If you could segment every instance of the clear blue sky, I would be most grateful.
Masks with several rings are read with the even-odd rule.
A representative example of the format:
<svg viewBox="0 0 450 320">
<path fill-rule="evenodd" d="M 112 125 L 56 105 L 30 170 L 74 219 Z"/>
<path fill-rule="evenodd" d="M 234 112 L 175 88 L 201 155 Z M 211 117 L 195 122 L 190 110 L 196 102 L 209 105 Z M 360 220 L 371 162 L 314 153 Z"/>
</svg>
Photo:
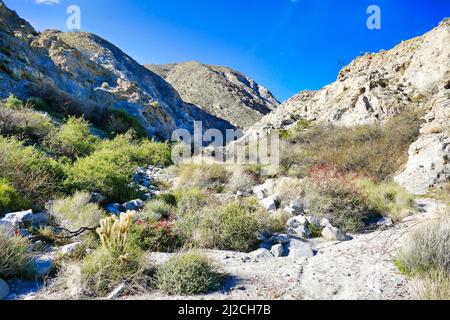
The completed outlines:
<svg viewBox="0 0 450 320">
<path fill-rule="evenodd" d="M 194 60 L 206 63 L 230 66 L 247 74 L 271 90 L 281 101 L 304 89 L 318 89 L 334 81 L 340 69 L 339 61 L 348 63 L 362 52 L 377 52 L 381 49 L 388 49 L 402 41 L 422 34 L 434 27 L 445 17 L 450 15 L 450 0 L 229 0 L 59 0 L 59 4 L 50 5 L 36 3 L 43 0 L 5 0 L 6 4 L 32 23 L 38 30 L 55 29 L 66 30 L 66 8 L 72 4 L 80 5 L 82 15 L 82 30 L 95 33 L 112 42 L 141 63 L 165 63 Z M 367 9 L 370 4 L 377 4 L 382 10 L 382 30 L 370 30 L 366 27 Z"/>
</svg>

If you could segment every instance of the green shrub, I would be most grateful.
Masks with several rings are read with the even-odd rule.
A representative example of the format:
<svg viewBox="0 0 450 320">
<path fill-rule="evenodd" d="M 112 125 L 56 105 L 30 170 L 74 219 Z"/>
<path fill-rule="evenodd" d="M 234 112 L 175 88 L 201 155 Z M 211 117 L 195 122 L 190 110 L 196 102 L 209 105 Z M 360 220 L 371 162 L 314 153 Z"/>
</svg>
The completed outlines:
<svg viewBox="0 0 450 320">
<path fill-rule="evenodd" d="M 118 136 L 112 140 L 105 140 L 100 143 L 95 152 L 88 156 L 77 160 L 72 167 L 68 168 L 68 178 L 66 181 L 66 186 L 72 189 L 78 190 L 95 191 L 107 196 L 112 201 L 125 202 L 140 195 L 136 188 L 130 184 L 134 170 L 139 166 L 156 165 L 166 165 L 170 164 L 170 147 L 166 144 L 158 143 L 151 141 L 135 141 L 131 135 L 127 134 Z"/>
<path fill-rule="evenodd" d="M 412 275 L 416 274 L 420 276 L 421 274 L 436 270 L 441 270 L 450 274 L 450 220 L 447 213 L 443 216 L 420 227 L 414 231 L 406 245 L 399 253 L 396 259 L 396 263 L 404 273 Z"/>
<path fill-rule="evenodd" d="M 419 130 L 422 123 L 421 117 L 422 113 L 416 110 L 405 110 L 399 115 L 389 120 L 383 125 L 371 125 L 352 127 L 336 127 L 317 124 L 310 127 L 306 130 L 295 131 L 287 135 L 286 139 L 281 145 L 281 157 L 282 173 L 303 177 L 307 176 L 312 168 L 324 165 L 329 166 L 334 165 L 339 171 L 354 172 L 363 175 L 374 177 L 380 180 L 387 180 L 400 169 L 407 159 L 407 153 L 411 143 L 415 141 L 419 134 Z"/>
<path fill-rule="evenodd" d="M 104 211 L 96 204 L 90 202 L 90 194 L 85 192 L 74 192 L 76 193 L 72 196 L 52 201 L 49 210 L 49 212 L 55 220 L 58 226 L 74 232 L 84 227 L 89 228 L 94 228 L 98 226 L 101 219 L 105 217 Z"/>
<path fill-rule="evenodd" d="M 31 204 L 26 202 L 20 195 L 14 187 L 5 179 L 0 179 L 0 217 L 4 213 L 16 211 L 27 208 L 31 208 Z"/>
<path fill-rule="evenodd" d="M 5 99 L 4 103 L 5 107 L 6 107 L 10 109 L 17 110 L 23 107 L 23 102 L 15 96 L 11 94 L 10 94 L 7 99 Z"/>
<path fill-rule="evenodd" d="M 17 278 L 21 278 L 30 276 L 32 269 L 31 244 L 27 239 L 20 237 L 10 237 L 0 225 L 0 278 L 6 280 Z"/>
<path fill-rule="evenodd" d="M 146 202 L 144 207 L 141 211 L 136 214 L 136 218 L 143 221 L 158 221 L 162 219 L 168 219 L 172 217 L 177 209 L 161 200 L 156 199 Z"/>
<path fill-rule="evenodd" d="M 256 248 L 259 243 L 258 238 L 258 234 L 265 230 L 271 231 L 274 226 L 274 222 L 266 211 L 260 209 L 256 201 L 248 200 L 224 205 L 213 205 L 200 210 L 192 211 L 186 214 L 178 221 L 178 225 L 187 243 L 195 247 L 202 248 L 248 252 Z"/>
<path fill-rule="evenodd" d="M 195 253 L 183 253 L 172 258 L 157 269 L 156 279 L 158 289 L 166 293 L 173 295 L 177 294 L 184 295 L 192 295 L 206 293 L 218 289 L 220 286 L 220 277 L 208 259 L 203 255 L 193 252 Z"/>
<path fill-rule="evenodd" d="M 335 168 L 325 167 L 314 169 L 309 178 L 304 180 L 304 198 L 311 215 L 328 218 L 333 225 L 342 229 L 347 232 L 359 232 L 363 231 L 368 223 L 375 218 L 380 216 L 380 214 L 371 210 L 369 202 L 363 192 L 362 188 L 359 186 L 351 175 L 341 174 Z"/>
<path fill-rule="evenodd" d="M 157 196 L 157 199 L 162 201 L 166 204 L 170 206 L 175 207 L 177 206 L 177 200 L 176 196 L 173 193 L 165 192 Z"/>
<path fill-rule="evenodd" d="M 83 292 L 85 296 L 104 297 L 124 282 L 128 284 L 128 288 L 136 287 L 145 288 L 149 279 L 145 274 L 145 269 L 143 266 L 141 252 L 137 250 L 128 250 L 128 254 L 126 259 L 120 259 L 117 255 L 103 247 L 100 247 L 84 259 L 81 268 L 81 277 Z"/>
<path fill-rule="evenodd" d="M 159 252 L 174 252 L 183 247 L 183 242 L 180 234 L 175 224 L 169 221 L 161 221 L 159 222 L 142 222 L 133 226 L 131 234 L 131 242 L 144 251 Z"/>
<path fill-rule="evenodd" d="M 86 257 L 82 265 L 81 272 L 81 278 L 84 288 L 87 292 L 96 296 L 103 296 L 110 292 L 125 281 L 129 286 L 138 286 L 141 288 L 145 288 L 149 279 L 145 273 L 145 267 L 143 257 L 143 252 L 130 240 L 130 236 L 132 224 L 132 217 L 131 213 L 123 213 L 120 217 L 112 216 L 101 220 L 100 226 L 96 231 L 101 241 L 101 247 L 97 248 L 92 254 Z"/>
<path fill-rule="evenodd" d="M 382 183 L 378 184 L 368 179 L 362 179 L 357 182 L 363 189 L 363 193 L 367 198 L 370 210 L 392 218 L 396 221 L 398 221 L 407 216 L 410 212 L 415 210 L 414 197 L 397 184 L 392 182 L 388 183 Z"/>
<path fill-rule="evenodd" d="M 6 178 L 11 184 L 27 202 L 32 202 L 36 208 L 43 206 L 47 201 L 51 199 L 61 190 L 64 177 L 64 173 L 60 164 L 56 161 L 48 157 L 43 153 L 31 146 L 25 146 L 15 138 L 6 138 L 0 137 L 0 178 Z"/>
<path fill-rule="evenodd" d="M 176 197 L 178 213 L 182 215 L 192 212 L 198 211 L 205 207 L 211 201 L 210 197 L 206 192 L 201 190 L 197 188 L 187 188 L 185 189 L 179 189 L 175 190 L 175 197 Z"/>
<path fill-rule="evenodd" d="M 41 141 L 55 126 L 52 122 L 50 117 L 47 116 L 32 109 L 28 104 L 24 105 L 20 104 L 12 108 L 0 103 L 0 134 L 4 136 L 13 136 L 34 141 Z"/>
<path fill-rule="evenodd" d="M 94 151 L 99 141 L 99 139 L 92 135 L 90 131 L 89 123 L 81 118 L 70 117 L 61 127 L 52 131 L 47 137 L 44 142 L 44 144 L 51 153 L 59 157 L 68 157 L 73 160 L 78 158 L 87 156 Z"/>
<path fill-rule="evenodd" d="M 108 113 L 107 128 L 106 128 L 109 133 L 114 136 L 119 134 L 123 134 L 127 132 L 131 129 L 136 133 L 138 137 L 142 138 L 148 136 L 146 131 L 144 127 L 140 123 L 137 119 L 126 112 L 121 110 L 109 110 Z"/>
<path fill-rule="evenodd" d="M 178 169 L 178 185 L 185 187 L 195 187 L 203 189 L 210 191 L 218 192 L 222 192 L 226 183 L 228 178 L 228 174 L 225 166 L 220 164 L 181 164 Z"/>
</svg>

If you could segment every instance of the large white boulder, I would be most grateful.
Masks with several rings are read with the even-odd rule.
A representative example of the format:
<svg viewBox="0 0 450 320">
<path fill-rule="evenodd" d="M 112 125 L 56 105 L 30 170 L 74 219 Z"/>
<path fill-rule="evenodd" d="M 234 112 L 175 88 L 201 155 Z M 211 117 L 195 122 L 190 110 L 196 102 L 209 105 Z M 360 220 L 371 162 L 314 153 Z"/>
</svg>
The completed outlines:
<svg viewBox="0 0 450 320">
<path fill-rule="evenodd" d="M 10 223 L 16 228 L 20 227 L 22 225 L 28 225 L 39 226 L 48 224 L 49 220 L 49 216 L 45 213 L 41 213 L 33 214 L 33 210 L 27 210 L 25 211 L 11 213 L 7 214 L 2 220 Z"/>
<path fill-rule="evenodd" d="M 256 260 L 260 260 L 269 259 L 274 257 L 270 251 L 266 249 L 262 248 L 259 249 L 250 253 L 250 257 Z"/>
<path fill-rule="evenodd" d="M 272 212 L 276 212 L 277 210 L 277 199 L 274 197 L 269 197 L 262 200 L 261 199 L 261 204 L 267 211 Z"/>
<path fill-rule="evenodd" d="M 267 180 L 264 184 L 257 186 L 254 187 L 253 190 L 254 193 L 258 199 L 262 200 L 268 197 L 272 194 L 273 194 L 274 182 L 273 180 Z"/>
<path fill-rule="evenodd" d="M 330 225 L 328 225 L 322 230 L 322 234 L 323 238 L 329 241 L 347 241 L 352 240 L 352 238 L 339 229 Z"/>
<path fill-rule="evenodd" d="M 311 248 L 310 244 L 307 242 L 299 241 L 301 240 L 292 239 L 289 244 L 286 245 L 286 252 L 289 257 L 297 258 L 306 257 L 312 257 L 314 256 L 314 252 Z"/>
</svg>

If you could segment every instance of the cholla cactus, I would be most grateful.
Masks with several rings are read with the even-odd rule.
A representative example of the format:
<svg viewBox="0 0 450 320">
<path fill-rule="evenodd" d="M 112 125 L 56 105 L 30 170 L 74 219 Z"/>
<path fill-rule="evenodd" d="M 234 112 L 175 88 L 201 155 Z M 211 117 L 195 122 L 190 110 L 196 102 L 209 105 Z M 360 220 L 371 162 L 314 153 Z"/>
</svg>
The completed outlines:
<svg viewBox="0 0 450 320">
<path fill-rule="evenodd" d="M 112 251 L 123 253 L 125 248 L 132 221 L 132 215 L 131 211 L 126 213 L 122 213 L 119 218 L 116 216 L 112 216 L 108 218 L 104 219 L 100 221 L 100 227 L 96 231 L 100 238 L 102 245 L 106 248 Z"/>
</svg>

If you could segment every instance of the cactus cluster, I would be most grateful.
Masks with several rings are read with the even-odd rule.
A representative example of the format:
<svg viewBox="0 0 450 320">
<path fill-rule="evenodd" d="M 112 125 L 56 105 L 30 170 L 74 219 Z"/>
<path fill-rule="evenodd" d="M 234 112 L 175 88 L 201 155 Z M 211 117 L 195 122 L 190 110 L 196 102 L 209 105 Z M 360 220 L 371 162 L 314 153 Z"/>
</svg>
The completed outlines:
<svg viewBox="0 0 450 320">
<path fill-rule="evenodd" d="M 120 217 L 114 216 L 109 217 L 104 219 L 100 221 L 100 227 L 96 231 L 100 238 L 102 245 L 109 250 L 113 252 L 124 253 L 128 237 L 132 222 L 132 215 L 131 211 L 126 213 L 122 213 Z"/>
</svg>

